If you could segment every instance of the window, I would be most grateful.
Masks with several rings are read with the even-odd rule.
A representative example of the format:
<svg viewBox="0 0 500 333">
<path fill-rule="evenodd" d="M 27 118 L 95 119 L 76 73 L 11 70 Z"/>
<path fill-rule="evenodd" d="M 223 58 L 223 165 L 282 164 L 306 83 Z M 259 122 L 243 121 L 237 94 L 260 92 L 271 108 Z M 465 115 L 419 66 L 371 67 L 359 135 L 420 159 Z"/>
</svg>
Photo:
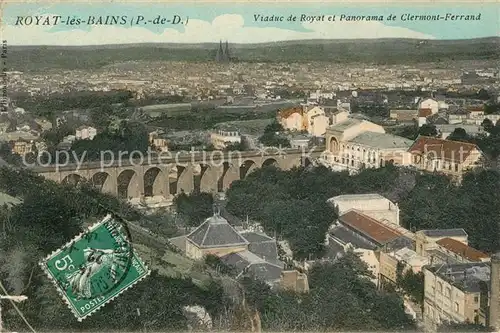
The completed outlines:
<svg viewBox="0 0 500 333">
<path fill-rule="evenodd" d="M 443 291 L 442 284 L 443 283 L 439 282 L 437 284 L 437 289 L 439 293 L 442 293 Z"/>
<path fill-rule="evenodd" d="M 455 164 L 455 172 L 458 172 L 459 171 L 459 167 L 458 164 Z"/>
<path fill-rule="evenodd" d="M 458 302 L 455 302 L 454 304 L 454 308 L 455 312 L 457 312 L 458 314 L 459 310 L 459 306 Z"/>
<path fill-rule="evenodd" d="M 450 298 L 451 296 L 451 289 L 448 287 L 446 288 L 445 297 Z"/>
<path fill-rule="evenodd" d="M 479 298 L 480 297 L 476 296 L 474 298 L 474 303 L 478 303 L 479 302 Z"/>
</svg>

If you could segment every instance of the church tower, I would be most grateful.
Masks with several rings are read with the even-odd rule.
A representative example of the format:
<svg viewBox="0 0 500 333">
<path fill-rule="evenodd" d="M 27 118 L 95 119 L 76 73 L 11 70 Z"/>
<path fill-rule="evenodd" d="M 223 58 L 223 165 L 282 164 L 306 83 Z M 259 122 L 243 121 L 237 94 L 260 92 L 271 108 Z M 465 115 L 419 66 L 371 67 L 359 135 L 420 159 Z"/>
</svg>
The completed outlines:
<svg viewBox="0 0 500 333">
<path fill-rule="evenodd" d="M 232 59 L 231 58 L 229 50 L 229 45 L 227 39 L 224 45 L 223 44 L 222 39 L 219 44 L 219 46 L 216 53 L 216 62 L 228 62 Z"/>
<path fill-rule="evenodd" d="M 225 61 L 230 61 L 231 57 L 230 57 L 228 41 L 226 39 L 224 53 Z"/>
<path fill-rule="evenodd" d="M 224 61 L 224 51 L 223 47 L 222 40 L 220 40 L 219 46 L 217 50 L 216 57 L 216 61 L 219 62 L 220 62 Z"/>
</svg>

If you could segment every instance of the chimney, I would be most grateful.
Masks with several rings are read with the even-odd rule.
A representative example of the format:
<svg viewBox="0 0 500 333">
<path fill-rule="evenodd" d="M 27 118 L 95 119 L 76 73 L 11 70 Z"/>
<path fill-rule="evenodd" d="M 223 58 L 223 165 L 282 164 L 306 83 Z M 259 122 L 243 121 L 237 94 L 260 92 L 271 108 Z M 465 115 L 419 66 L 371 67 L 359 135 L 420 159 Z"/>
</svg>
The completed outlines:
<svg viewBox="0 0 500 333">
<path fill-rule="evenodd" d="M 494 254 L 491 258 L 491 263 L 490 286 L 490 293 L 489 297 L 490 299 L 489 314 L 488 318 L 489 324 L 488 326 L 493 327 L 497 332 L 500 328 L 500 258 L 499 254 Z"/>
</svg>

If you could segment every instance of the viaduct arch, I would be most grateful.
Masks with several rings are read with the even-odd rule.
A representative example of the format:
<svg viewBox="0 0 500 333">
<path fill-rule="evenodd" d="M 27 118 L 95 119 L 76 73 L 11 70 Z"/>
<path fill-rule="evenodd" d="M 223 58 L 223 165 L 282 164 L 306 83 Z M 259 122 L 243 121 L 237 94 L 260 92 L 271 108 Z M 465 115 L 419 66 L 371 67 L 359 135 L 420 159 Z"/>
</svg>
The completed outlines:
<svg viewBox="0 0 500 333">
<path fill-rule="evenodd" d="M 320 156 L 323 149 L 317 149 L 307 156 L 303 156 L 303 152 L 294 152 L 284 155 L 263 155 L 257 154 L 239 159 L 232 159 L 222 156 L 219 160 L 208 163 L 193 161 L 170 163 L 162 163 L 147 165 L 130 165 L 126 166 L 114 165 L 103 168 L 100 163 L 83 165 L 78 169 L 74 166 L 57 167 L 32 167 L 33 171 L 53 181 L 75 185 L 83 182 L 87 182 L 104 192 L 126 199 L 153 197 L 159 197 L 170 198 L 182 192 L 190 192 L 194 190 L 199 190 L 203 192 L 219 192 L 227 190 L 234 181 L 243 179 L 259 168 L 273 166 L 286 170 L 300 166 L 308 166 L 311 162 L 311 158 L 316 158 Z"/>
</svg>

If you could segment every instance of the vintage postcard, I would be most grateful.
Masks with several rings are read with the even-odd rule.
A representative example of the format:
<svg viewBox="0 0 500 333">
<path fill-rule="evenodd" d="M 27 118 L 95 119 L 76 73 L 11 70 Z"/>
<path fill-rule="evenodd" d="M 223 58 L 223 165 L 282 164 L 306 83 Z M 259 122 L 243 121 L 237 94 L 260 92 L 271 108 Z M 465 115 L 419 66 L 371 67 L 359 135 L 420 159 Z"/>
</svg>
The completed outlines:
<svg viewBox="0 0 500 333">
<path fill-rule="evenodd" d="M 496 332 L 500 331 L 500 81 L 500 3 L 496 1 L 203 1 L 7 1 L 1 2 L 0 105 L 0 332 L 75 331 L 157 332 L 172 331 L 250 331 L 254 332 L 319 331 Z"/>
</svg>

